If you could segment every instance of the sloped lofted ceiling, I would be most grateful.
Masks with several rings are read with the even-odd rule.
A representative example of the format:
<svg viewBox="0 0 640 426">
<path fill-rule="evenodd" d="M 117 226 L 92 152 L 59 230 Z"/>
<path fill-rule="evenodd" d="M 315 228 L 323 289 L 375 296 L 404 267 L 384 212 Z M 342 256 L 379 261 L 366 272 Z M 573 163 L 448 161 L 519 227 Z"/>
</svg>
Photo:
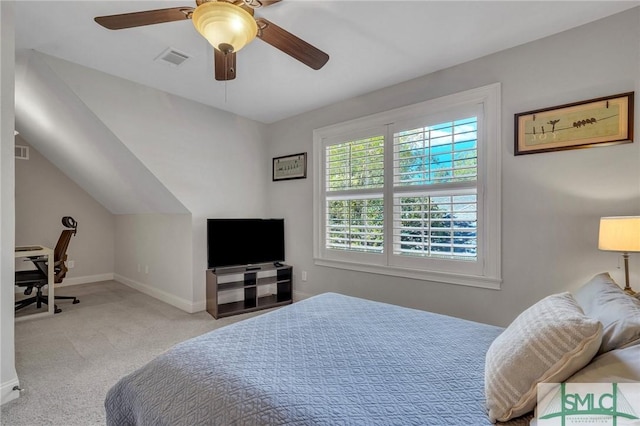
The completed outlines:
<svg viewBox="0 0 640 426">
<path fill-rule="evenodd" d="M 20 129 L 21 136 L 113 214 L 174 213 L 189 213 L 183 205 L 127 148 L 87 107 L 51 69 L 36 51 L 16 51 L 15 92 L 16 128 Z"/>
</svg>

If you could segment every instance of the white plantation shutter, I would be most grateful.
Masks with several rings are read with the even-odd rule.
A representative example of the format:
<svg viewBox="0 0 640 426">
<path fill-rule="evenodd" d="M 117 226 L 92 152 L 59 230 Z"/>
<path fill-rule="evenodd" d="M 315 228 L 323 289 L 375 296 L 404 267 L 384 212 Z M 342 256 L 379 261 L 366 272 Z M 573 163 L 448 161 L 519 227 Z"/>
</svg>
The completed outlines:
<svg viewBox="0 0 640 426">
<path fill-rule="evenodd" d="M 327 146 L 325 154 L 326 162 L 326 247 L 330 249 L 380 253 L 383 253 L 383 200 L 382 191 L 384 183 L 384 136 L 378 135 Z"/>
<path fill-rule="evenodd" d="M 409 194 L 394 198 L 394 225 L 393 229 L 394 243 L 393 254 L 412 256 L 433 257 L 476 261 L 477 257 L 477 195 L 426 196 Z"/>
<path fill-rule="evenodd" d="M 478 121 L 477 116 L 464 118 L 428 126 L 399 131 L 394 134 L 394 186 L 435 185 L 441 183 L 472 181 L 477 181 L 477 129 Z"/>
<path fill-rule="evenodd" d="M 314 152 L 317 172 L 314 177 L 314 260 L 320 265 L 391 275 L 499 289 L 500 277 L 500 87 L 496 84 L 320 129 L 314 130 Z"/>
<path fill-rule="evenodd" d="M 326 201 L 329 218 L 327 225 L 327 247 L 333 249 L 351 250 L 358 251 L 383 253 L 383 236 L 382 197 L 365 199 L 348 199 L 344 200 L 336 199 Z"/>
<path fill-rule="evenodd" d="M 477 193 L 478 158 L 478 116 L 470 116 L 428 126 L 399 131 L 393 134 L 394 154 L 393 242 L 393 253 L 398 255 L 477 261 L 477 214 L 478 210 Z"/>
<path fill-rule="evenodd" d="M 371 137 L 328 146 L 326 156 L 327 160 L 326 169 L 327 187 L 329 191 L 354 190 L 359 190 L 367 188 L 382 189 L 384 181 L 384 135 L 379 135 Z"/>
</svg>

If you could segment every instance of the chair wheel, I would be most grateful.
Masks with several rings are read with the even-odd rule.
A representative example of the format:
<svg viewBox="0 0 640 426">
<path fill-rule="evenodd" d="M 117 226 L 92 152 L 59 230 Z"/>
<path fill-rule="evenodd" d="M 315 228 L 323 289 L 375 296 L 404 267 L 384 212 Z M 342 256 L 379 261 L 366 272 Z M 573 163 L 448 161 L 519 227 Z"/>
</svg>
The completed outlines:
<svg viewBox="0 0 640 426">
<path fill-rule="evenodd" d="M 54 305 L 54 314 L 58 314 L 59 313 L 63 311 L 61 309 L 56 306 L 58 305 Z"/>
<path fill-rule="evenodd" d="M 72 303 L 72 304 L 76 304 L 80 302 L 78 299 L 75 299 Z"/>
</svg>

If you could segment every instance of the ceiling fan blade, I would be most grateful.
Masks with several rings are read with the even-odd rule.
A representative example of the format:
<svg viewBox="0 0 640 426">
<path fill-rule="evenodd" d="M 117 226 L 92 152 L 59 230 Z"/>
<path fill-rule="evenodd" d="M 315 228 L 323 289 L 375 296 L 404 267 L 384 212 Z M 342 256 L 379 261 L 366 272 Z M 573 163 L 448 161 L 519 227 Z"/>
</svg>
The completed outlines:
<svg viewBox="0 0 640 426">
<path fill-rule="evenodd" d="M 231 80 L 235 79 L 236 75 L 236 52 L 231 52 L 226 54 L 222 52 L 217 49 L 214 49 L 214 59 L 215 79 L 219 81 L 224 81 Z"/>
<path fill-rule="evenodd" d="M 257 8 L 266 7 L 279 2 L 282 0 L 243 0 L 245 5 L 255 9 Z"/>
<path fill-rule="evenodd" d="M 258 37 L 267 43 L 314 69 L 318 70 L 324 66 L 329 59 L 329 55 L 271 22 L 263 18 L 257 18 L 256 21 L 258 25 Z"/>
<path fill-rule="evenodd" d="M 95 22 L 108 29 L 115 30 L 142 26 L 168 22 L 190 19 L 192 11 L 195 9 L 191 7 L 177 7 L 171 8 L 153 10 L 98 17 L 94 18 Z"/>
<path fill-rule="evenodd" d="M 262 7 L 266 7 L 279 2 L 282 0 L 259 0 L 262 5 Z"/>
</svg>

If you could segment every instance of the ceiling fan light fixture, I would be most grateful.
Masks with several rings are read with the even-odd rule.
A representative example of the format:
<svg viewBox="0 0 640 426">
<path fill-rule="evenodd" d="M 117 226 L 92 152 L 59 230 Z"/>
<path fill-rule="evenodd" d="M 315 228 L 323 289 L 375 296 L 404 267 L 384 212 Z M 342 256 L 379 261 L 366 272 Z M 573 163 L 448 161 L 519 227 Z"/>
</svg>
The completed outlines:
<svg viewBox="0 0 640 426">
<path fill-rule="evenodd" d="M 256 37 L 258 28 L 255 20 L 250 13 L 239 7 L 224 1 L 210 1 L 200 4 L 194 11 L 192 17 L 193 24 L 198 32 L 215 48 L 225 53 L 233 52 L 237 52 Z"/>
</svg>

